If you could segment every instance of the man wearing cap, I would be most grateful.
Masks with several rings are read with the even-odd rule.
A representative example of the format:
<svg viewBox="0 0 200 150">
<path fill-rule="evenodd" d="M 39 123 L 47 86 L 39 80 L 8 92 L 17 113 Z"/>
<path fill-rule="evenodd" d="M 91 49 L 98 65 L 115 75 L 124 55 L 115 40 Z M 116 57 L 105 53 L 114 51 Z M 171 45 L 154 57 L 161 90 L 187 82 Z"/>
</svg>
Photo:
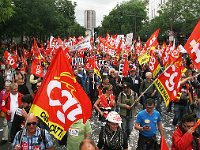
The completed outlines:
<svg viewBox="0 0 200 150">
<path fill-rule="evenodd" d="M 126 131 L 127 136 L 128 138 L 133 128 L 133 125 L 134 117 L 136 113 L 136 107 L 138 103 L 138 102 L 135 101 L 139 98 L 138 97 L 137 93 L 130 89 L 130 84 L 128 82 L 124 82 L 123 85 L 123 91 L 119 94 L 117 103 L 120 108 L 120 114 L 122 118 L 123 123 L 122 124 L 124 130 Z M 132 106 L 133 104 L 133 108 Z"/>
<path fill-rule="evenodd" d="M 33 97 L 29 94 L 25 95 L 22 98 L 22 105 L 18 107 L 17 111 L 15 113 L 11 129 L 10 135 L 10 139 L 11 143 L 12 143 L 17 132 L 21 130 L 24 127 L 25 121 L 28 116 L 29 111 L 31 107 L 31 105 L 33 101 Z"/>
<path fill-rule="evenodd" d="M 152 73 L 150 72 L 146 72 L 145 77 L 146 77 L 141 84 L 140 89 L 140 94 L 144 96 L 140 99 L 142 100 L 140 101 L 143 106 L 144 109 L 145 107 L 146 99 L 151 98 L 155 98 L 157 90 L 156 92 L 156 88 L 155 85 L 152 85 L 153 82 L 152 77 Z M 147 89 L 148 87 L 148 89 L 146 92 L 145 90 Z M 145 91 L 145 94 L 144 92 Z"/>
<path fill-rule="evenodd" d="M 130 69 L 129 73 L 130 71 L 130 75 L 126 78 L 125 77 L 125 81 L 130 83 L 130 88 L 135 92 L 138 94 L 139 94 L 139 90 L 141 85 L 142 80 L 137 74 L 136 66 L 134 66 Z"/>
<path fill-rule="evenodd" d="M 99 149 L 104 150 L 128 150 L 128 140 L 126 134 L 122 129 L 120 126 L 122 122 L 122 120 L 120 116 L 117 112 L 113 111 L 112 111 L 108 114 L 107 118 L 107 122 L 105 126 L 101 128 L 101 130 L 99 136 L 99 140 L 97 146 Z"/>
</svg>

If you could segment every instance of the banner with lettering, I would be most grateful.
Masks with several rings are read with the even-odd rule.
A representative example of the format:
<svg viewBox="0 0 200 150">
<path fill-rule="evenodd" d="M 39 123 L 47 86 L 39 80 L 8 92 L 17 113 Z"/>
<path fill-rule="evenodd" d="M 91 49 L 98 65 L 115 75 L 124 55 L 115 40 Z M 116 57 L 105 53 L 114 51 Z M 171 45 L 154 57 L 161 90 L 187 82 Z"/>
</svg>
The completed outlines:
<svg viewBox="0 0 200 150">
<path fill-rule="evenodd" d="M 162 96 L 165 103 L 166 107 L 168 106 L 169 102 L 175 99 L 180 89 L 180 84 L 181 74 L 182 68 L 181 70 L 179 65 L 172 64 L 174 65 L 171 65 L 161 74 L 160 75 L 154 82 L 155 85 L 158 90 Z M 181 56 L 180 59 L 182 59 Z M 179 60 L 178 61 L 179 63 Z"/>
<path fill-rule="evenodd" d="M 57 139 L 61 140 L 66 133 L 70 126 L 76 121 L 83 118 L 84 123 L 91 117 L 92 111 L 92 106 L 90 100 L 82 88 L 76 80 L 69 62 L 64 51 L 60 48 L 59 48 L 50 65 L 46 75 L 40 88 L 37 93 L 30 111 L 40 118 L 43 122 L 47 124 L 50 130 L 50 133 L 54 135 Z"/>
</svg>

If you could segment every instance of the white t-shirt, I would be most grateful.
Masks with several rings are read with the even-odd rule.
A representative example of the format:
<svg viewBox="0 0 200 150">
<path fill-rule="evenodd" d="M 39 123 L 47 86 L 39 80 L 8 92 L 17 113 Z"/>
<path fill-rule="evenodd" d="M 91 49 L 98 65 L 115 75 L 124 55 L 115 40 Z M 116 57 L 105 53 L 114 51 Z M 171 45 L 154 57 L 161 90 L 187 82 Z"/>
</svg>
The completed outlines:
<svg viewBox="0 0 200 150">
<path fill-rule="evenodd" d="M 11 122 L 13 122 L 15 112 L 19 106 L 18 101 L 18 93 L 15 95 L 14 96 L 11 92 L 10 94 L 10 100 L 11 98 L 10 104 L 11 118 Z"/>
</svg>

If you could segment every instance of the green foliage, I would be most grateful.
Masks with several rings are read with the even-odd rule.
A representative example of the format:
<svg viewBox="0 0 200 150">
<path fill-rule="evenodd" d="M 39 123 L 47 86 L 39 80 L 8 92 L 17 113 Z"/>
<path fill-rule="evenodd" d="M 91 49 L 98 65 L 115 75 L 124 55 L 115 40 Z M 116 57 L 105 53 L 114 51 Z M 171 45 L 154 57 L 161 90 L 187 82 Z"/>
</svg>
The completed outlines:
<svg viewBox="0 0 200 150">
<path fill-rule="evenodd" d="M 0 22 L 5 22 L 6 21 L 12 16 L 14 12 L 13 7 L 14 9 L 14 5 L 12 5 L 12 1 L 10 0 L 1 0 L 0 3 Z"/>
<path fill-rule="evenodd" d="M 75 11 L 76 3 L 72 3 L 71 1 L 67 0 L 13 0 L 15 7 L 14 9 L 15 13 L 9 20 L 4 23 L 0 23 L 0 31 L 4 37 L 9 38 L 23 36 L 33 36 L 37 37 L 41 39 L 45 39 L 51 35 L 58 36 L 56 35 L 61 35 L 61 37 L 71 35 L 70 31 L 71 32 L 74 28 L 75 25 L 77 29 L 78 28 L 81 28 L 80 30 L 82 29 L 75 21 Z M 73 29 L 71 30 L 68 28 L 72 27 Z M 80 32 L 76 32 L 77 34 Z"/>
<path fill-rule="evenodd" d="M 173 30 L 177 38 L 181 37 L 180 36 L 180 35 L 184 35 L 189 36 L 191 33 L 196 24 L 200 18 L 199 14 L 200 10 L 199 0 L 169 0 L 162 8 L 159 12 L 160 15 L 149 22 L 143 25 L 142 30 L 141 28 L 140 33 L 141 37 L 145 39 L 146 37 L 150 35 L 158 28 L 162 29 L 161 30 L 160 35 L 159 33 L 160 40 L 164 40 L 169 37 L 167 31 L 169 30 Z M 151 33 L 148 32 L 153 32 Z"/>
<path fill-rule="evenodd" d="M 100 29 L 100 35 L 105 35 L 106 33 L 115 34 L 126 34 L 132 32 L 137 35 L 137 33 L 140 29 L 143 21 L 147 20 L 146 19 L 147 14 L 145 10 L 146 9 L 145 5 L 142 1 L 138 0 L 132 0 L 128 2 L 123 2 L 122 4 L 118 5 L 110 12 L 108 16 L 105 16 L 102 23 L 102 27 Z"/>
</svg>

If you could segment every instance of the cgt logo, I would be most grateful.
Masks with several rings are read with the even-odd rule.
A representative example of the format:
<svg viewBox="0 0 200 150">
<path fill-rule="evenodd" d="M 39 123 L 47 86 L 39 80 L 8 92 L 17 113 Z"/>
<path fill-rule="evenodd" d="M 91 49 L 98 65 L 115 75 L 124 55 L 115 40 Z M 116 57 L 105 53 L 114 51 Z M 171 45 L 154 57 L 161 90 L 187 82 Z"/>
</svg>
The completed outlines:
<svg viewBox="0 0 200 150">
<path fill-rule="evenodd" d="M 77 119 L 76 116 L 82 114 L 82 109 L 80 105 L 77 101 L 68 90 L 62 90 L 61 87 L 61 82 L 60 82 L 56 80 L 51 80 L 48 85 L 47 88 L 47 93 L 49 101 L 49 105 L 52 106 L 62 106 L 62 110 L 58 110 L 56 114 L 58 119 L 65 124 L 66 120 L 66 116 L 67 118 L 67 119 L 73 122 L 74 121 Z M 61 92 L 61 96 L 59 98 L 55 99 L 54 100 L 51 96 L 52 91 L 56 88 L 58 88 Z M 76 106 L 76 108 L 71 110 L 70 112 L 66 114 L 66 112 L 69 108 L 73 106 L 73 108 L 75 104 Z M 63 96 L 64 97 L 68 99 L 66 101 L 62 101 Z"/>
</svg>

